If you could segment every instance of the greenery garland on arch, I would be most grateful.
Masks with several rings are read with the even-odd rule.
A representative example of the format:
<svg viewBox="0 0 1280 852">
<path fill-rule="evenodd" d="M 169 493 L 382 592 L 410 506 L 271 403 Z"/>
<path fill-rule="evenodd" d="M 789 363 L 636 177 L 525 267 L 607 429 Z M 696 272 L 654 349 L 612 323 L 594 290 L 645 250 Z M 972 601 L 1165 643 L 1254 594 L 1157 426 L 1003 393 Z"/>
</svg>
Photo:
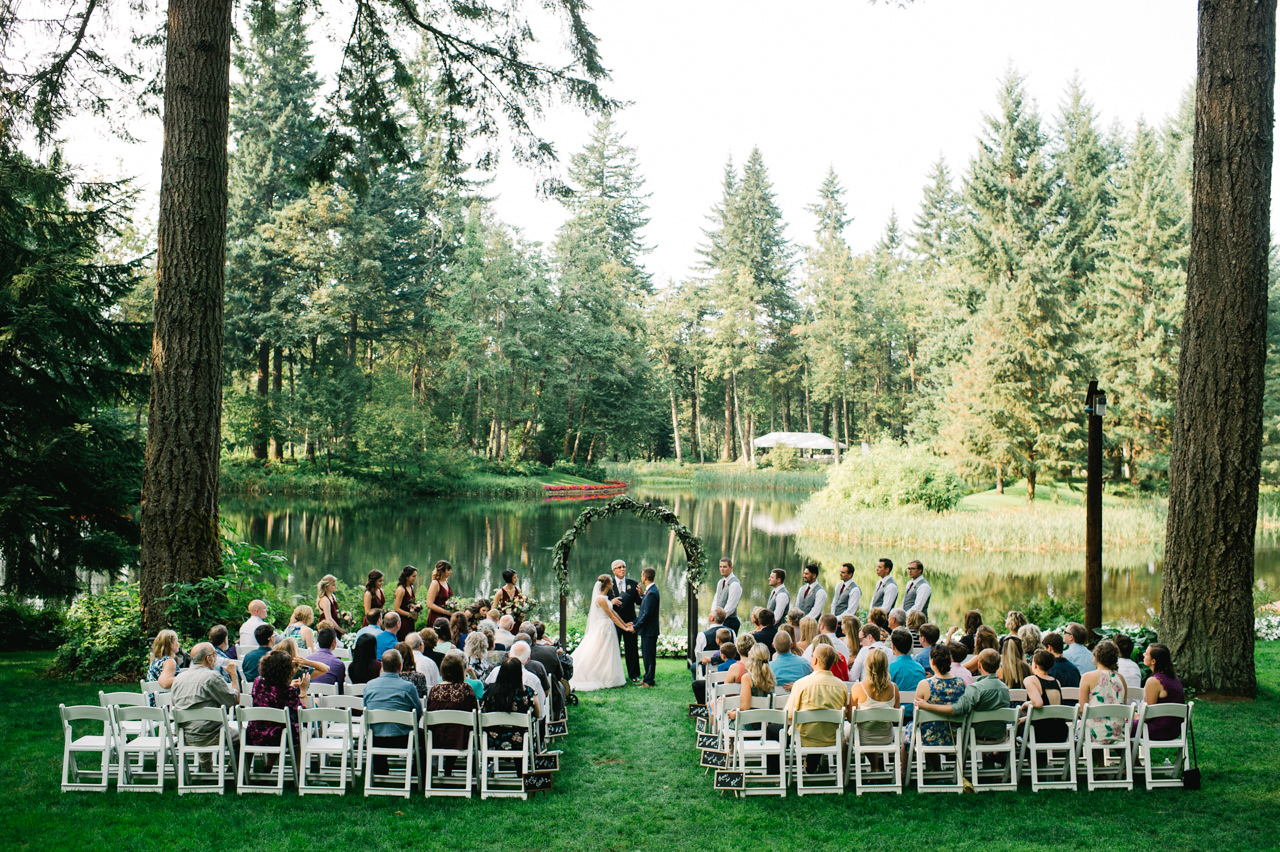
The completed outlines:
<svg viewBox="0 0 1280 852">
<path fill-rule="evenodd" d="M 700 538 L 692 533 L 669 508 L 648 503 L 640 503 L 627 496 L 618 496 L 601 505 L 588 507 L 579 515 L 572 528 L 566 531 L 554 547 L 554 566 L 560 595 L 567 597 L 570 593 L 567 564 L 573 545 L 577 538 L 593 521 L 610 517 L 623 512 L 629 512 L 644 520 L 656 521 L 666 524 L 675 534 L 685 552 L 687 561 L 686 580 L 694 588 L 699 587 L 706 578 L 705 555 Z"/>
</svg>

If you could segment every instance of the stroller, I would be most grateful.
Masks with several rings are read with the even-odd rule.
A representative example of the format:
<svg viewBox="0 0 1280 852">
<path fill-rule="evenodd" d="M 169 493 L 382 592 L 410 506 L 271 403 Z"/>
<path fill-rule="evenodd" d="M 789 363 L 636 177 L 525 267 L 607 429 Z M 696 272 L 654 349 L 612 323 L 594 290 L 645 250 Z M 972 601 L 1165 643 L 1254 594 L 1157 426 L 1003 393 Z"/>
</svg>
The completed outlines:
<svg viewBox="0 0 1280 852">
<path fill-rule="evenodd" d="M 578 706 L 579 702 L 579 698 L 573 692 L 570 682 L 572 678 L 574 666 L 572 656 L 566 652 L 557 644 L 556 648 L 561 669 L 563 676 L 562 685 L 565 697 L 565 701 L 566 705 Z"/>
</svg>

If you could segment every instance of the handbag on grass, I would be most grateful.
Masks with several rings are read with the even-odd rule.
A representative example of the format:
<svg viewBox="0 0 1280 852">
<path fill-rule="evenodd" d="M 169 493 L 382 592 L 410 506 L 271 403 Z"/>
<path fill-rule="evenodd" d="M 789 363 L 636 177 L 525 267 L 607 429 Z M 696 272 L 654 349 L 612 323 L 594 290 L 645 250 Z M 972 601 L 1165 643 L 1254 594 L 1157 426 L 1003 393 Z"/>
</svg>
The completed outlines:
<svg viewBox="0 0 1280 852">
<path fill-rule="evenodd" d="M 1184 789 L 1189 790 L 1199 790 L 1201 787 L 1201 773 L 1198 767 L 1198 761 L 1196 755 L 1193 729 L 1189 718 L 1187 724 L 1188 743 L 1191 751 L 1191 758 L 1192 766 L 1188 768 L 1184 769 L 1182 780 Z"/>
</svg>

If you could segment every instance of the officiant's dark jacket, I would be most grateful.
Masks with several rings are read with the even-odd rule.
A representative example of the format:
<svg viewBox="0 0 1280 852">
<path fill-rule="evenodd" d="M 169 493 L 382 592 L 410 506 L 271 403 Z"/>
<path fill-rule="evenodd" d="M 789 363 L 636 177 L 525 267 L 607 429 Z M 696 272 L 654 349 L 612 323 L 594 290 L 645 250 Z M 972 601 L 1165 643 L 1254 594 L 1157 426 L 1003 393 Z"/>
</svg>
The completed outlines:
<svg viewBox="0 0 1280 852">
<path fill-rule="evenodd" d="M 610 600 L 620 597 L 622 601 L 613 609 L 624 623 L 634 622 L 637 616 L 636 606 L 641 601 L 637 582 L 629 578 L 625 579 L 625 589 L 619 593 L 619 581 L 615 578 L 609 593 Z"/>
</svg>

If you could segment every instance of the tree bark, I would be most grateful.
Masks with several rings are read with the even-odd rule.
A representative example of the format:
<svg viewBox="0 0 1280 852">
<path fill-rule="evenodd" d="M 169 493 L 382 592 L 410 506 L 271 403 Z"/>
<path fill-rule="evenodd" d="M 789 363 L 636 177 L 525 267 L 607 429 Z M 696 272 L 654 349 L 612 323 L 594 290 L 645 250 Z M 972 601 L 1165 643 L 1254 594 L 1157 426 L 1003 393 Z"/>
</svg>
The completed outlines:
<svg viewBox="0 0 1280 852">
<path fill-rule="evenodd" d="M 269 417 L 267 413 L 269 405 L 270 361 L 271 344 L 268 340 L 262 339 L 258 341 L 256 388 L 256 398 L 254 402 L 252 451 L 255 459 L 264 460 L 268 458 Z"/>
<path fill-rule="evenodd" d="M 734 417 L 732 388 L 730 382 L 730 376 L 725 376 L 724 423 L 725 442 L 722 460 L 726 462 L 733 461 L 735 457 L 733 436 L 734 424 Z"/>
<path fill-rule="evenodd" d="M 677 463 L 682 463 L 682 451 L 679 426 L 678 408 L 676 395 L 673 387 L 669 391 L 671 410 L 673 434 L 675 449 Z"/>
<path fill-rule="evenodd" d="M 1191 241 L 1179 363 L 1159 637 L 1169 648 L 1185 685 L 1225 694 L 1251 696 L 1256 694 L 1252 589 L 1263 408 L 1276 43 L 1276 0 L 1202 0 L 1199 7 L 1198 68 L 1196 89 Z"/>
<path fill-rule="evenodd" d="M 141 512 L 140 590 L 144 629 L 151 634 L 165 625 L 165 608 L 159 601 L 168 582 L 196 580 L 220 571 L 218 508 L 222 367 L 224 272 L 226 242 L 228 113 L 232 3 L 228 0 L 170 0 L 168 8 L 162 157 L 150 402 Z"/>
<path fill-rule="evenodd" d="M 283 409 L 281 402 L 283 387 L 283 348 L 278 345 L 273 348 L 272 361 L 272 389 L 270 414 L 271 440 L 272 457 L 277 460 L 283 460 L 284 440 L 281 413 Z"/>
</svg>

